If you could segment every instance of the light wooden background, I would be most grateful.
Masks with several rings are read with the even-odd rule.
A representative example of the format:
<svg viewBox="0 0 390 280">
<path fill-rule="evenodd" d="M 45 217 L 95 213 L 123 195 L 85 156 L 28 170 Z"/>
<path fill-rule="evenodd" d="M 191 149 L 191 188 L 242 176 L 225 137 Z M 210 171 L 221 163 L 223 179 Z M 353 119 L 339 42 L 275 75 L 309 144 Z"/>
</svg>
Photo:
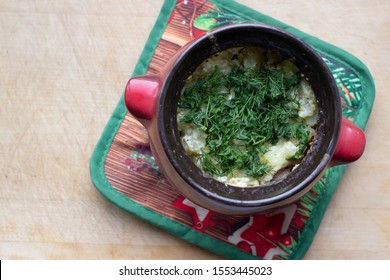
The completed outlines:
<svg viewBox="0 0 390 280">
<path fill-rule="evenodd" d="M 162 5 L 163 0 L 60 0 L 56 1 L 0 0 L 0 259 L 214 259 L 220 257 L 190 244 L 130 215 L 108 202 L 92 185 L 89 173 L 89 161 L 94 148 L 133 70 Z M 390 113 L 390 73 L 389 69 L 390 45 L 390 0 L 354 0 L 282 1 L 240 0 L 240 2 L 351 52 L 367 65 L 375 79 L 377 94 L 372 114 L 366 130 L 368 142 L 364 156 L 349 167 L 331 203 L 312 245 L 305 259 L 390 259 Z"/>
</svg>

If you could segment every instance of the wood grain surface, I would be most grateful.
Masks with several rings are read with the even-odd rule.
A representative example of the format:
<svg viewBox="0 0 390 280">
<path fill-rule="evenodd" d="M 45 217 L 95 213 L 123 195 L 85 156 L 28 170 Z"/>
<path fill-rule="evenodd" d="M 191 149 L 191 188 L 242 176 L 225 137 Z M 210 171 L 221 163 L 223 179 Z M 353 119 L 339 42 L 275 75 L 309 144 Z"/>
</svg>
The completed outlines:
<svg viewBox="0 0 390 280">
<path fill-rule="evenodd" d="M 220 259 L 220 257 L 188 243 L 130 215 L 107 201 L 93 186 L 89 172 L 89 161 L 95 146 L 124 89 L 162 6 L 163 0 L 132 0 L 122 1 L 62 0 L 54 1 L 0 0 L 0 259 Z M 390 126 L 389 105 L 390 71 L 387 61 L 390 55 L 390 2 L 373 0 L 282 1 L 239 0 L 239 2 L 344 49 L 361 59 L 370 69 L 376 83 L 376 98 L 371 117 L 366 127 L 367 145 L 365 153 L 359 161 L 350 165 L 331 202 L 312 245 L 306 255 L 305 259 L 390 259 L 390 141 Z"/>
</svg>

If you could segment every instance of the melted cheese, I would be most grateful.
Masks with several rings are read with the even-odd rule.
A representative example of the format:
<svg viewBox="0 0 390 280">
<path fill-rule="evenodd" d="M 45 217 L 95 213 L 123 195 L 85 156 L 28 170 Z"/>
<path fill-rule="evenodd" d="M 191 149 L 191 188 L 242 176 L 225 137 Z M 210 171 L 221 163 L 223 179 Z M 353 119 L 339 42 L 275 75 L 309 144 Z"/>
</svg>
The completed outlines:
<svg viewBox="0 0 390 280">
<path fill-rule="evenodd" d="M 283 69 L 288 77 L 299 71 L 299 70 L 291 61 L 285 60 L 274 65 L 280 58 L 276 53 L 267 53 L 256 48 L 249 47 L 244 49 L 238 48 L 229 49 L 213 57 L 208 59 L 200 65 L 186 82 L 186 87 L 196 82 L 197 77 L 203 76 L 217 67 L 226 73 L 230 72 L 234 66 L 240 64 L 249 69 L 258 69 L 266 62 L 269 67 L 275 67 L 278 69 Z M 269 144 L 267 153 L 260 155 L 262 161 L 267 162 L 271 169 L 267 174 L 260 178 L 253 178 L 247 175 L 242 171 L 238 170 L 226 176 L 211 176 L 215 179 L 223 183 L 239 187 L 256 187 L 270 182 L 278 171 L 282 170 L 290 165 L 290 158 L 294 156 L 299 149 L 297 145 L 297 141 L 292 140 L 286 141 L 281 139 L 274 145 Z M 314 127 L 317 122 L 317 105 L 315 96 L 311 86 L 305 79 L 302 79 L 300 84 L 297 89 L 297 95 L 299 99 L 299 117 L 303 119 L 309 126 Z M 180 118 L 182 115 L 182 109 L 178 109 L 178 128 L 182 135 L 181 139 L 183 146 L 188 153 L 200 156 L 205 148 L 205 143 L 207 136 L 206 132 L 201 131 L 189 124 L 180 123 Z M 229 92 L 225 88 L 228 100 L 234 97 L 234 91 Z M 230 59 L 233 55 L 239 58 L 234 60 Z M 199 162 L 195 162 L 199 168 L 202 168 Z M 312 128 L 312 137 L 316 131 Z"/>
</svg>

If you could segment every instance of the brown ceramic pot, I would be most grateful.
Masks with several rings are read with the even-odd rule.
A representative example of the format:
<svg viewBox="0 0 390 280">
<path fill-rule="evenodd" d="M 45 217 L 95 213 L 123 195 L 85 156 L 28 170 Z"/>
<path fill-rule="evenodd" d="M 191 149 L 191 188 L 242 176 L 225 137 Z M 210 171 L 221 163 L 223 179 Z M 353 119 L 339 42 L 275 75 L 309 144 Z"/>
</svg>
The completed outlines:
<svg viewBox="0 0 390 280">
<path fill-rule="evenodd" d="M 134 77 L 128 82 L 125 92 L 124 101 L 130 113 L 144 125 L 148 132 L 153 154 L 159 167 L 166 178 L 179 192 L 198 205 L 219 213 L 233 215 L 245 215 L 267 211 L 292 203 L 308 192 L 321 177 L 326 169 L 335 165 L 348 163 L 356 160 L 362 155 L 365 145 L 365 134 L 350 121 L 342 117 L 339 92 L 331 72 L 316 51 L 306 43 L 288 32 L 271 26 L 249 23 L 228 26 L 210 32 L 192 41 L 180 49 L 159 75 Z M 278 50 L 285 58 L 291 58 L 312 85 L 318 102 L 318 124 L 315 138 L 310 151 L 295 170 L 281 181 L 265 186 L 250 188 L 241 188 L 223 184 L 205 175 L 189 158 L 180 142 L 176 119 L 177 105 L 184 82 L 200 63 L 212 55 L 228 48 L 248 45 Z"/>
</svg>

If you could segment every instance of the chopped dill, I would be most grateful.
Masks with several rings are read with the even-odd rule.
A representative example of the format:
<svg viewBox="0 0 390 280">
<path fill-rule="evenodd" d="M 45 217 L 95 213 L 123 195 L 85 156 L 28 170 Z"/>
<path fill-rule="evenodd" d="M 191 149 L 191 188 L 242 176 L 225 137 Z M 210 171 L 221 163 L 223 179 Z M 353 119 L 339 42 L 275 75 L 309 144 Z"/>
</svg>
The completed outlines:
<svg viewBox="0 0 390 280">
<path fill-rule="evenodd" d="M 302 157 L 310 140 L 310 129 L 298 116 L 300 105 L 297 96 L 297 88 L 301 80 L 300 74 L 296 73 L 287 77 L 283 70 L 273 69 L 263 67 L 258 70 L 245 69 L 237 66 L 226 74 L 216 67 L 210 74 L 199 78 L 192 84 L 184 89 L 178 105 L 183 111 L 180 122 L 190 124 L 207 133 L 204 150 L 197 157 L 205 171 L 217 176 L 225 176 L 236 170 L 242 170 L 249 176 L 255 178 L 263 176 L 272 168 L 260 158 L 267 152 L 267 145 L 276 143 L 281 139 L 288 140 L 295 139 L 298 143 L 299 151 L 290 159 Z"/>
</svg>

